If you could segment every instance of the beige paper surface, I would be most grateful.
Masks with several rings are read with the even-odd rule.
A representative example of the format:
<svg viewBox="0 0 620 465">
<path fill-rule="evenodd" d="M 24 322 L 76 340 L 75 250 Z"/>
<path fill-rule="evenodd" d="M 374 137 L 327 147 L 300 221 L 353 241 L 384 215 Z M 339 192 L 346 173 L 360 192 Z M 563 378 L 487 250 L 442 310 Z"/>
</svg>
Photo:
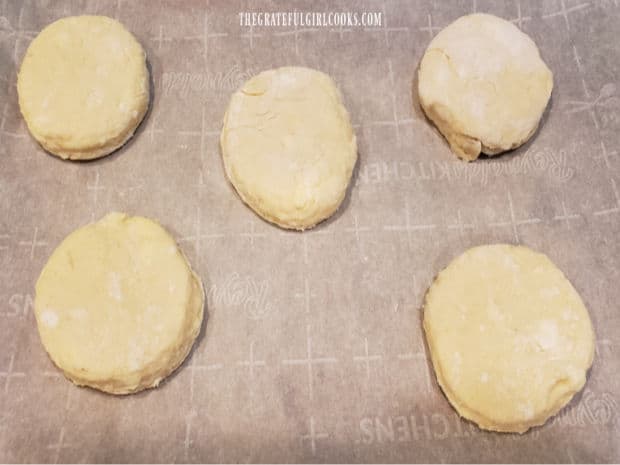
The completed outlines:
<svg viewBox="0 0 620 465">
<path fill-rule="evenodd" d="M 618 150 L 620 127 L 620 5 L 614 0 L 353 2 L 233 2 L 63 1 L 59 2 L 3 0 L 0 9 L 0 462 L 384 461 L 488 461 L 620 461 L 620 307 L 620 156 Z M 522 436 L 487 433 L 458 418 L 439 389 L 427 359 L 419 318 L 423 296 L 434 275 L 466 247 L 499 241 L 524 244 L 547 254 L 567 275 L 589 308 L 597 336 L 597 354 L 584 391 L 551 422 Z M 67 233 L 113 209 L 155 218 L 175 235 L 208 289 L 208 321 L 189 360 L 160 388 L 128 397 L 114 397 L 71 385 L 50 362 L 39 341 L 32 306 L 35 280 L 49 255 Z M 341 210 L 329 221 L 304 234 L 285 232 L 264 222 L 244 206 L 225 179 L 219 153 L 218 130 L 231 93 L 248 75 L 280 65 L 305 65 L 330 73 L 341 89 L 358 135 L 360 156 L 354 184 Z M 45 153 L 28 134 L 16 101 L 16 70 L 31 39 L 43 26 L 64 15 L 105 14 L 120 19 L 146 48 L 153 77 L 153 106 L 135 137 L 114 155 L 91 163 L 67 163 Z M 425 47 L 438 29 L 474 9 L 512 19 L 536 41 L 555 76 L 555 91 L 541 128 L 531 142 L 510 154 L 469 164 L 459 161 L 422 114 L 412 93 L 412 79 Z M 382 28 L 241 28 L 239 11 L 295 11 L 382 11 Z"/>
</svg>

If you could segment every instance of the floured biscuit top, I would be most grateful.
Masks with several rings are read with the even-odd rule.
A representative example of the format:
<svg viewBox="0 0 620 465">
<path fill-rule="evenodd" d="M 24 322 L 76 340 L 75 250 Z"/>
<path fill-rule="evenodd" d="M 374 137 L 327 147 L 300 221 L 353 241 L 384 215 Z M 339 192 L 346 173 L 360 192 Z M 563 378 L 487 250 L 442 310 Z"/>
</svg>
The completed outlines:
<svg viewBox="0 0 620 465">
<path fill-rule="evenodd" d="M 243 200 L 262 217 L 285 228 L 304 229 L 311 227 L 333 214 L 344 198 L 357 157 L 356 139 L 339 91 L 330 77 L 319 71 L 298 67 L 286 67 L 260 73 L 245 83 L 232 97 L 224 121 L 221 137 L 222 154 L 227 176 Z"/>
<path fill-rule="evenodd" d="M 202 324 L 204 296 L 200 280 L 194 273 L 173 239 L 161 226 L 149 219 L 112 213 L 95 223 L 87 225 L 71 233 L 56 249 L 43 269 L 36 285 L 35 312 L 42 342 L 54 363 L 76 384 L 90 386 L 110 393 L 124 394 L 155 386 L 184 360 L 197 335 Z"/>
<path fill-rule="evenodd" d="M 488 14 L 474 14 L 459 18 L 437 34 L 428 47 L 422 59 L 419 70 L 418 90 L 421 105 L 427 115 L 446 138 L 458 156 L 467 160 L 475 159 L 482 153 L 492 155 L 518 147 L 530 138 L 537 128 L 551 94 L 553 83 L 552 73 L 541 59 L 535 43 L 512 23 Z"/>
<path fill-rule="evenodd" d="M 128 140 L 145 115 L 149 101 L 149 76 L 143 48 L 129 31 L 116 20 L 102 16 L 75 16 L 60 19 L 44 28 L 29 46 L 20 69 L 18 79 L 19 105 L 30 132 L 45 149 L 65 159 L 91 159 L 108 154 Z"/>
<path fill-rule="evenodd" d="M 533 426 L 542 424 L 569 402 L 573 395 L 583 388 L 594 354 L 594 335 L 588 312 L 577 292 L 563 274 L 546 256 L 525 247 L 499 244 L 472 248 L 453 260 L 437 277 L 427 293 L 424 306 L 424 328 L 437 380 L 450 402 L 460 414 L 485 429 L 508 432 L 523 432 Z"/>
</svg>

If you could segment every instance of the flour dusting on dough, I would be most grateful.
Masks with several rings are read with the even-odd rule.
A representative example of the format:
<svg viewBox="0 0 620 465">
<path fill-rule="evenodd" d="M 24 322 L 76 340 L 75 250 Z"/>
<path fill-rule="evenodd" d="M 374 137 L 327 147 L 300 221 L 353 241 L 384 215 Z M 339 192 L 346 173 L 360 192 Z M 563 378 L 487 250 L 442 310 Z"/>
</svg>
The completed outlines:
<svg viewBox="0 0 620 465">
<path fill-rule="evenodd" d="M 545 320 L 540 323 L 535 339 L 538 345 L 541 349 L 547 351 L 553 349 L 558 345 L 559 337 L 559 332 L 558 327 L 556 322 L 552 320 Z"/>
<path fill-rule="evenodd" d="M 57 313 L 51 310 L 46 310 L 41 313 L 41 319 L 44 324 L 48 327 L 50 328 L 54 328 L 58 325 L 59 319 Z"/>
<path fill-rule="evenodd" d="M 143 217 L 130 217 L 122 213 L 110 213 L 99 221 L 86 225 L 70 234 L 53 253 L 37 281 L 34 308 L 42 342 L 53 361 L 75 383 L 115 394 L 127 394 L 154 387 L 182 363 L 199 333 L 204 313 L 204 294 L 202 285 L 182 253 L 169 254 L 169 250 L 176 249 L 174 239 L 156 222 Z M 169 282 L 178 284 L 172 293 L 168 288 Z"/>
<path fill-rule="evenodd" d="M 583 386 L 594 355 L 594 337 L 587 309 L 570 283 L 548 258 L 525 247 L 504 244 L 474 247 L 453 260 L 438 276 L 426 294 L 423 325 L 437 379 L 447 398 L 460 415 L 477 423 L 481 428 L 497 431 L 523 433 L 533 426 L 540 425 L 564 406 Z M 513 271 L 511 264 L 518 265 L 519 270 Z"/>
<path fill-rule="evenodd" d="M 112 271 L 109 275 L 109 280 L 108 291 L 110 296 L 117 301 L 121 301 L 123 297 L 121 287 L 120 277 L 118 273 Z"/>
<path fill-rule="evenodd" d="M 139 370 L 142 366 L 144 362 L 145 354 L 143 345 L 140 344 L 134 340 L 130 342 L 129 346 L 129 350 L 127 356 L 127 364 L 130 370 Z"/>
<path fill-rule="evenodd" d="M 418 78 L 418 94 L 420 103 L 427 116 L 434 122 L 458 156 L 466 160 L 475 160 L 482 152 L 491 156 L 518 147 L 531 137 L 539 123 L 552 91 L 553 83 L 552 73 L 540 57 L 539 51 L 532 40 L 512 23 L 496 16 L 478 13 L 461 17 L 439 32 L 429 44 L 420 64 Z"/>
<path fill-rule="evenodd" d="M 18 73 L 17 85 L 20 108 L 31 134 L 48 151 L 64 159 L 92 159 L 107 155 L 125 143 L 132 135 L 148 109 L 149 97 L 149 72 L 146 64 L 144 50 L 131 33 L 118 21 L 104 16 L 81 15 L 61 18 L 45 27 L 29 45 Z"/>
<path fill-rule="evenodd" d="M 83 308 L 76 308 L 72 310 L 71 309 L 70 313 L 73 318 L 79 320 L 83 320 L 87 318 L 88 316 L 88 312 Z"/>
<path fill-rule="evenodd" d="M 550 299 L 559 295 L 560 295 L 560 291 L 558 287 L 554 286 L 552 287 L 545 288 L 540 291 L 541 298 L 542 297 L 546 299 Z"/>
<path fill-rule="evenodd" d="M 531 419 L 534 415 L 534 410 L 530 402 L 526 403 L 523 403 L 518 405 L 518 410 L 522 416 L 523 420 L 527 420 Z"/>
</svg>

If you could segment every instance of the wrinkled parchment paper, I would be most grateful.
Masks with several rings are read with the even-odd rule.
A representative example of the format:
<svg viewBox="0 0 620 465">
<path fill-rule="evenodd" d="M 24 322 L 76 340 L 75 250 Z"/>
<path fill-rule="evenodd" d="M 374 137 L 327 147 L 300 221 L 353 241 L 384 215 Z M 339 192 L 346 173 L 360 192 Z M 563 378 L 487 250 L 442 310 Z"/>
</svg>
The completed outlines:
<svg viewBox="0 0 620 465">
<path fill-rule="evenodd" d="M 600 462 L 620 460 L 620 335 L 620 158 L 618 147 L 620 128 L 620 4 L 614 0 L 354 2 L 197 2 L 3 0 L 0 9 L 0 461 L 18 462 L 381 461 L 471 461 Z M 590 310 L 597 337 L 597 355 L 585 388 L 553 421 L 522 436 L 487 433 L 459 419 L 437 386 L 427 356 L 419 317 L 423 294 L 437 272 L 466 247 L 497 241 L 524 244 L 547 254 L 569 277 Z M 114 397 L 71 385 L 49 361 L 39 340 L 33 314 L 34 283 L 50 253 L 69 232 L 114 210 L 153 217 L 174 233 L 208 290 L 208 317 L 192 356 L 161 388 L 128 397 Z M 265 223 L 245 207 L 225 179 L 217 142 L 222 118 L 232 91 L 254 73 L 281 65 L 307 65 L 331 74 L 340 87 L 356 128 L 360 157 L 350 194 L 335 217 L 306 234 L 287 232 Z M 65 15 L 102 14 L 118 18 L 135 34 L 147 51 L 153 82 L 152 108 L 133 140 L 113 155 L 91 163 L 68 163 L 46 154 L 28 134 L 17 105 L 16 70 L 31 39 L 47 24 Z M 490 12 L 514 21 L 535 40 L 555 76 L 555 90 L 540 130 L 531 142 L 510 154 L 469 164 L 459 161 L 420 112 L 411 82 L 426 45 L 442 26 L 473 10 Z M 382 11 L 384 24 L 378 28 L 240 28 L 239 11 Z"/>
</svg>

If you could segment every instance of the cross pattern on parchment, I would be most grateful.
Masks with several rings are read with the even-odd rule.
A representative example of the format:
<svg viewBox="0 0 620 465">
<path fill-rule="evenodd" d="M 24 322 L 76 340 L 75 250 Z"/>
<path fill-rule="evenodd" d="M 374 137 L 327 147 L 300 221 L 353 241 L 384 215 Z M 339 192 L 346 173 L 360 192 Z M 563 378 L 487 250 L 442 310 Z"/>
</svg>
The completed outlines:
<svg viewBox="0 0 620 465">
<path fill-rule="evenodd" d="M 153 114 L 152 111 L 149 117 L 148 126 L 144 131 L 146 135 L 148 135 L 150 143 L 152 144 L 155 142 L 155 138 L 156 134 L 165 132 L 157 127 L 157 114 Z"/>
<path fill-rule="evenodd" d="M 295 52 L 296 56 L 299 56 L 299 34 L 306 33 L 317 32 L 320 30 L 317 28 L 298 28 L 297 24 L 294 24 L 294 30 L 288 31 L 277 32 L 272 35 L 282 37 L 293 35 L 294 37 Z"/>
<path fill-rule="evenodd" d="M 241 34 L 241 38 L 249 40 L 250 50 L 253 50 L 254 46 L 254 40 L 255 38 L 259 38 L 264 36 L 265 35 L 260 33 L 256 33 L 255 34 L 253 25 L 250 25 L 247 33 Z"/>
<path fill-rule="evenodd" d="M 323 235 L 327 235 L 332 234 L 331 229 L 327 228 L 323 229 L 319 229 L 311 230 L 303 232 L 302 237 L 302 242 L 303 256 L 304 264 L 307 265 L 309 261 L 308 242 L 308 237 L 316 235 L 318 236 Z M 282 234 L 287 234 L 286 232 Z"/>
<path fill-rule="evenodd" d="M 209 23 L 209 15 L 207 10 L 205 10 L 203 20 L 203 24 L 202 33 L 198 35 L 191 35 L 183 37 L 180 39 L 189 41 L 194 40 L 198 40 L 202 42 L 203 48 L 203 57 L 206 64 L 207 62 L 209 47 L 209 40 L 213 38 L 222 37 L 227 37 L 229 34 L 226 32 L 210 32 Z"/>
<path fill-rule="evenodd" d="M 43 247 L 47 246 L 47 242 L 42 240 L 38 239 L 38 227 L 35 227 L 33 233 L 32 239 L 29 241 L 20 241 L 19 244 L 20 247 L 23 247 L 29 250 L 29 256 L 32 261 L 35 256 L 35 252 L 37 247 Z"/>
<path fill-rule="evenodd" d="M 409 248 L 413 248 L 413 236 L 412 236 L 414 232 L 426 231 L 435 229 L 437 225 L 432 223 L 428 224 L 413 224 L 410 216 L 409 201 L 407 196 L 405 199 L 405 207 L 404 211 L 405 223 L 404 225 L 386 225 L 382 228 L 387 231 L 405 232 L 407 233 L 408 241 Z"/>
<path fill-rule="evenodd" d="M 254 378 L 254 373 L 256 368 L 262 367 L 266 367 L 266 360 L 256 360 L 254 354 L 254 350 L 255 340 L 250 343 L 249 356 L 248 360 L 245 360 L 237 362 L 237 365 L 244 367 L 247 367 L 250 378 L 252 381 Z"/>
<path fill-rule="evenodd" d="M 569 213 L 564 200 L 561 200 L 561 210 L 560 214 L 554 216 L 553 219 L 555 221 L 563 221 L 567 229 L 571 229 L 571 220 L 577 220 L 581 218 L 580 214 L 573 213 Z"/>
<path fill-rule="evenodd" d="M 26 374 L 23 372 L 15 371 L 14 367 L 15 355 L 16 354 L 12 354 L 9 360 L 9 363 L 7 367 L 4 371 L 0 371 L 0 379 L 4 378 L 4 393 L 7 394 L 9 390 L 9 386 L 12 379 L 22 379 L 26 377 Z"/>
<path fill-rule="evenodd" d="M 51 378 L 56 380 L 60 380 L 66 384 L 66 392 L 65 407 L 65 411 L 69 410 L 73 400 L 73 393 L 78 391 L 77 390 L 76 386 L 70 382 L 65 382 L 66 380 L 64 376 L 60 372 L 56 371 L 44 371 L 43 376 L 47 378 Z"/>
<path fill-rule="evenodd" d="M 267 364 L 265 360 L 256 360 L 255 358 L 254 349 L 255 341 L 250 342 L 249 357 L 247 360 L 238 361 L 237 365 L 246 369 L 247 369 L 249 376 L 249 382 L 248 384 L 251 397 L 254 393 L 254 386 L 255 370 L 258 368 L 264 368 Z"/>
<path fill-rule="evenodd" d="M 564 20 L 567 30 L 570 31 L 570 24 L 569 17 L 570 13 L 588 8 L 590 5 L 589 1 L 567 8 L 565 0 L 559 0 L 560 8 L 558 11 L 548 14 L 542 16 L 543 19 L 548 19 L 560 16 L 564 17 Z"/>
<path fill-rule="evenodd" d="M 533 217 L 520 220 L 517 220 L 514 209 L 513 200 L 510 191 L 508 191 L 508 200 L 510 220 L 506 221 L 488 223 L 489 227 L 503 227 L 510 226 L 516 243 L 520 243 L 519 233 L 518 228 L 524 225 L 537 224 L 542 222 L 542 219 Z"/>
<path fill-rule="evenodd" d="M 573 58 L 577 66 L 578 70 L 581 75 L 583 75 L 583 71 L 581 59 L 580 55 L 579 55 L 576 47 L 573 43 L 572 48 Z M 585 93 L 587 94 L 588 92 L 586 87 L 584 86 Z"/>
<path fill-rule="evenodd" d="M 190 364 L 187 368 L 190 372 L 190 403 L 193 403 L 194 395 L 195 376 L 196 372 L 209 371 L 214 371 L 219 370 L 223 368 L 223 364 L 219 363 L 207 364 L 198 364 L 197 359 L 199 354 L 195 353 L 192 356 L 192 360 Z"/>
<path fill-rule="evenodd" d="M 324 432 L 317 432 L 316 430 L 315 421 L 313 416 L 311 416 L 309 422 L 309 432 L 301 436 L 302 442 L 306 441 L 310 441 L 311 451 L 313 456 L 316 455 L 317 449 L 317 441 L 329 438 L 328 434 Z"/>
<path fill-rule="evenodd" d="M 52 444 L 47 445 L 47 449 L 54 451 L 54 464 L 57 464 L 59 462 L 61 453 L 65 449 L 69 449 L 75 447 L 73 444 L 67 443 L 65 441 L 65 427 L 63 426 L 59 429 L 59 434 L 57 442 Z"/>
<path fill-rule="evenodd" d="M 365 226 L 360 226 L 359 223 L 358 218 L 355 213 L 353 216 L 353 226 L 343 228 L 345 232 L 354 234 L 360 255 L 364 255 L 361 239 L 361 233 L 370 232 L 372 228 Z"/>
<path fill-rule="evenodd" d="M 455 229 L 459 231 L 459 236 L 463 239 L 467 229 L 474 230 L 474 223 L 465 223 L 462 218 L 460 209 L 457 209 L 457 219 L 456 223 L 450 224 L 446 227 L 450 230 L 454 230 Z"/>
<path fill-rule="evenodd" d="M 18 58 L 20 41 L 27 40 L 32 40 L 37 35 L 39 31 L 24 30 L 22 25 L 23 21 L 23 16 L 25 4 L 23 2 L 19 11 L 18 19 L 16 27 L 13 31 L 15 35 L 15 39 L 13 53 L 13 61 L 16 71 L 19 65 Z"/>
<path fill-rule="evenodd" d="M 424 32 L 428 32 L 429 36 L 429 40 L 433 38 L 436 32 L 440 31 L 443 28 L 439 26 L 434 26 L 433 23 L 432 14 L 428 12 L 427 17 L 427 25 L 419 28 L 419 30 Z"/>
<path fill-rule="evenodd" d="M 314 365 L 334 364 L 338 362 L 338 359 L 334 357 L 313 357 L 312 339 L 310 333 L 310 327 L 309 323 L 306 327 L 306 358 L 290 359 L 286 359 L 282 361 L 282 365 L 295 366 L 306 366 L 308 378 L 307 377 L 309 396 L 310 400 L 313 400 L 314 396 Z"/>
<path fill-rule="evenodd" d="M 93 183 L 87 183 L 86 188 L 88 191 L 93 193 L 93 207 L 97 207 L 99 196 L 99 192 L 107 190 L 105 186 L 101 185 L 100 180 L 100 174 L 98 170 L 94 174 L 94 179 Z"/>
<path fill-rule="evenodd" d="M 353 356 L 353 361 L 357 363 L 364 363 L 367 378 L 370 379 L 370 366 L 372 362 L 379 362 L 382 360 L 382 356 L 378 354 L 370 355 L 369 350 L 368 337 L 364 337 L 364 355 Z"/>
<path fill-rule="evenodd" d="M 184 136 L 195 136 L 200 137 L 200 152 L 201 160 L 204 155 L 205 151 L 205 142 L 207 136 L 220 136 L 220 130 L 207 130 L 206 111 L 204 102 L 203 104 L 202 109 L 201 123 L 201 127 L 200 131 L 184 130 L 178 132 L 179 135 Z"/>
<path fill-rule="evenodd" d="M 386 120 L 373 121 L 367 124 L 373 126 L 390 126 L 395 128 L 396 140 L 399 145 L 401 140 L 400 135 L 400 126 L 413 124 L 413 118 L 399 118 L 397 114 L 397 101 L 396 92 L 397 92 L 393 70 L 392 59 L 387 59 L 388 67 L 388 72 L 389 84 L 391 92 L 392 119 Z"/>
<path fill-rule="evenodd" d="M 599 130 L 599 125 L 597 115 L 595 110 L 604 96 L 600 93 L 596 98 L 592 99 L 585 79 L 580 56 L 574 43 L 572 46 L 573 57 L 580 75 L 582 87 L 585 98 L 585 100 L 569 100 L 563 103 L 569 107 L 566 111 L 569 114 L 578 113 L 584 111 L 588 111 L 596 129 Z"/>
<path fill-rule="evenodd" d="M 387 23 L 386 10 L 386 4 L 384 0 L 382 7 L 382 28 L 365 28 L 364 31 L 367 32 L 382 32 L 384 35 L 385 43 L 388 48 L 390 47 L 389 38 L 389 33 L 404 32 L 409 32 L 409 27 L 403 27 L 405 26 L 397 27 L 388 27 Z"/>
<path fill-rule="evenodd" d="M 519 0 L 516 1 L 517 9 L 517 17 L 510 20 L 510 22 L 514 23 L 515 24 L 520 28 L 518 29 L 523 29 L 523 27 L 524 23 L 531 20 L 533 18 L 530 16 L 522 16 L 521 1 Z"/>
<path fill-rule="evenodd" d="M 114 17 L 118 20 L 120 16 L 123 0 L 116 0 L 116 5 Z"/>
<path fill-rule="evenodd" d="M 311 313 L 310 309 L 311 305 L 311 299 L 316 297 L 316 294 L 311 290 L 309 282 L 307 275 L 304 278 L 304 289 L 303 293 L 296 293 L 295 298 L 299 299 L 303 299 L 305 312 L 308 315 L 312 314 Z"/>
<path fill-rule="evenodd" d="M 610 180 L 612 186 L 612 190 L 614 197 L 615 204 L 613 207 L 594 212 L 595 216 L 607 215 L 616 213 L 620 213 L 620 197 L 615 180 L 612 177 Z"/>
<path fill-rule="evenodd" d="M 427 392 L 432 392 L 431 380 L 431 376 L 426 356 L 422 350 L 418 352 L 411 352 L 399 354 L 397 356 L 398 360 L 407 361 L 422 362 L 423 368 L 423 372 L 425 379 L 425 387 Z"/>
<path fill-rule="evenodd" d="M 131 186 L 123 187 L 119 187 L 116 189 L 116 193 L 120 198 L 124 198 L 127 194 L 131 194 L 132 192 L 137 191 L 144 189 L 144 185 L 140 184 Z"/>
<path fill-rule="evenodd" d="M 343 40 L 345 32 L 346 33 L 353 33 L 352 29 L 348 28 L 344 28 L 344 27 L 345 26 L 341 25 L 337 28 L 331 29 L 328 31 L 331 33 L 337 33 L 339 36 L 340 40 Z"/>
<path fill-rule="evenodd" d="M 159 32 L 157 36 L 151 38 L 151 41 L 157 43 L 157 50 L 161 52 L 161 47 L 164 42 L 171 42 L 172 38 L 169 37 L 164 34 L 164 30 L 163 25 L 159 25 Z"/>
<path fill-rule="evenodd" d="M 603 160 L 606 168 L 607 170 L 611 170 L 612 169 L 610 161 L 611 157 L 616 157 L 618 154 L 618 152 L 614 150 L 615 151 L 608 151 L 605 144 L 603 140 L 600 141 L 601 151 L 601 155 L 597 156 L 594 157 L 595 160 Z"/>
<path fill-rule="evenodd" d="M 190 448 L 193 442 L 191 438 L 191 433 L 192 421 L 197 415 L 197 411 L 191 410 L 185 417 L 185 431 L 183 443 L 184 453 L 184 458 L 187 463 L 188 461 Z"/>
<path fill-rule="evenodd" d="M 237 233 L 240 237 L 249 239 L 250 245 L 253 250 L 255 241 L 256 238 L 263 238 L 267 237 L 267 233 L 260 233 L 256 231 L 256 220 L 250 220 L 249 223 L 250 226 L 249 231 Z"/>
<path fill-rule="evenodd" d="M 194 225 L 194 233 L 190 235 L 182 236 L 178 241 L 179 243 L 184 242 L 189 242 L 193 243 L 197 259 L 200 260 L 201 256 L 202 248 L 202 241 L 210 239 L 216 239 L 225 237 L 225 235 L 221 233 L 205 233 L 202 231 L 201 210 L 199 207 L 196 210 L 196 215 Z"/>
</svg>

